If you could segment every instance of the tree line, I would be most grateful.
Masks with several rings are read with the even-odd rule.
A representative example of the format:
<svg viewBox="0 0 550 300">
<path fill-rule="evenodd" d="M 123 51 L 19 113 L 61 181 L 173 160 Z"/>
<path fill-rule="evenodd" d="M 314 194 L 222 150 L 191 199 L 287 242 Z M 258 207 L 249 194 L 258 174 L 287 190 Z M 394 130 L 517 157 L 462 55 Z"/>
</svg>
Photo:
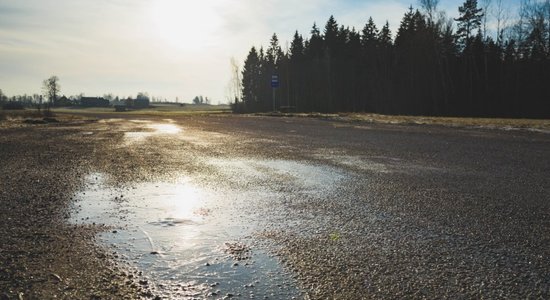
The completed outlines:
<svg viewBox="0 0 550 300">
<path fill-rule="evenodd" d="M 59 76 L 53 75 L 42 81 L 42 94 L 38 94 L 28 95 L 29 94 L 8 96 L 0 88 L 0 108 L 7 109 L 21 109 L 34 107 L 39 109 L 43 108 L 48 109 L 55 106 L 78 106 L 82 98 L 86 98 L 84 93 L 67 97 L 61 94 L 61 88 Z M 166 98 L 162 97 L 149 96 L 148 92 L 139 92 L 135 98 L 137 100 L 141 100 L 150 101 L 154 103 L 179 104 L 179 99 L 177 96 L 175 102 L 168 101 Z M 117 96 L 109 92 L 101 97 L 91 97 L 94 98 L 101 98 L 114 103 L 129 100 L 134 100 L 131 95 L 126 98 Z M 192 99 L 192 104 L 211 104 L 211 99 L 201 95 Z"/>
<path fill-rule="evenodd" d="M 477 0 L 466 0 L 458 9 L 459 17 L 454 20 L 438 9 L 438 0 L 420 0 L 420 9 L 411 8 L 404 14 L 394 38 L 387 21 L 380 29 L 370 17 L 361 31 L 341 25 L 331 15 L 322 30 L 314 23 L 309 36 L 305 38 L 296 31 L 288 49 L 283 52 L 276 34 L 272 36 L 267 49 L 252 47 L 245 60 L 241 75 L 242 90 L 232 107 L 237 112 L 258 112 L 285 109 L 301 112 L 369 112 L 389 114 L 436 115 L 550 118 L 550 0 L 539 1 L 522 0 L 517 18 L 509 23 L 509 11 L 500 0 L 490 9 L 495 34 L 488 34 L 489 0 L 482 1 L 485 7 L 480 7 Z M 279 85 L 274 95 L 270 82 L 272 75 L 278 75 Z"/>
</svg>

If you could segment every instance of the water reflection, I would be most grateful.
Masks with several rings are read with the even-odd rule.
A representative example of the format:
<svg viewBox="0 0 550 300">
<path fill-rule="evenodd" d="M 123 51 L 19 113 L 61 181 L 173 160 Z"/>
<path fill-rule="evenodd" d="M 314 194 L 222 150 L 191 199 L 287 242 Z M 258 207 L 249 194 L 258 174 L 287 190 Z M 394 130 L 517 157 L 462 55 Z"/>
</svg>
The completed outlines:
<svg viewBox="0 0 550 300">
<path fill-rule="evenodd" d="M 181 131 L 180 127 L 174 124 L 150 124 L 146 126 L 147 128 L 155 130 L 155 133 L 160 134 L 175 134 L 180 132 Z"/>
<path fill-rule="evenodd" d="M 71 216 L 74 223 L 89 223 L 104 224 L 116 227 L 116 231 L 106 232 L 99 237 L 104 243 L 112 247 L 123 257 L 136 266 L 155 282 L 163 295 L 170 298 L 183 298 L 236 295 L 290 299 L 299 295 L 291 276 L 283 271 L 277 260 L 269 256 L 266 250 L 255 246 L 250 236 L 257 228 L 239 212 L 237 206 L 233 205 L 237 198 L 242 196 L 226 191 L 222 194 L 194 185 L 189 178 L 184 177 L 172 183 L 160 182 L 147 182 L 124 188 L 115 188 L 108 185 L 106 175 L 96 173 L 87 177 L 87 188 L 78 195 L 76 204 L 79 209 Z M 236 255 L 245 252 L 245 257 Z"/>
<path fill-rule="evenodd" d="M 133 120 L 134 123 L 143 124 L 144 131 L 137 131 L 125 132 L 124 136 L 127 142 L 143 142 L 146 138 L 159 135 L 172 135 L 180 133 L 182 130 L 180 126 L 170 123 L 153 123 L 149 121 Z"/>
</svg>

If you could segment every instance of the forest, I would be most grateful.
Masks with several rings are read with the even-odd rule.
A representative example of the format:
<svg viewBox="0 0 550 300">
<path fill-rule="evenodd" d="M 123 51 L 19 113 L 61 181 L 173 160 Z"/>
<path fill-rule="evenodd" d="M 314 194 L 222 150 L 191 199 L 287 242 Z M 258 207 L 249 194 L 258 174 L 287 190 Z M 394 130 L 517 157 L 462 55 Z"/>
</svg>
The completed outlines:
<svg viewBox="0 0 550 300">
<path fill-rule="evenodd" d="M 314 22 L 309 36 L 305 37 L 296 31 L 289 46 L 283 50 L 275 33 L 266 48 L 251 47 L 239 75 L 240 93 L 234 97 L 233 110 L 237 112 L 265 112 L 274 110 L 304 112 L 361 112 L 437 116 L 550 118 L 550 0 L 540 1 L 522 0 L 516 14 L 500 0 L 487 1 L 467 0 L 458 8 L 459 18 L 449 18 L 445 12 L 438 9 L 438 0 L 420 0 L 418 10 L 411 6 L 404 14 L 396 33 L 392 33 L 387 21 L 381 28 L 369 17 L 361 31 L 339 24 L 332 15 L 321 30 Z M 278 87 L 271 88 L 272 75 L 278 75 Z"/>
</svg>

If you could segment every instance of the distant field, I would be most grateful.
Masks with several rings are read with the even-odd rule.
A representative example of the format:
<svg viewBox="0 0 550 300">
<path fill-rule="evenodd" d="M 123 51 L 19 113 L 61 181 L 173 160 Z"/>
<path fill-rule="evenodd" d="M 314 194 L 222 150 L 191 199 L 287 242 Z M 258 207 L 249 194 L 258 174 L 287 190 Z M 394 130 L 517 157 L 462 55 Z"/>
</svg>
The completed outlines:
<svg viewBox="0 0 550 300">
<path fill-rule="evenodd" d="M 183 106 L 172 104 L 156 104 L 151 107 L 146 109 L 130 110 L 123 112 L 116 112 L 114 108 L 110 107 L 64 107 L 51 109 L 50 115 L 60 120 L 84 119 L 113 116 L 114 117 L 126 116 L 175 117 L 179 115 L 198 114 L 222 114 L 231 112 L 229 105 L 199 105 L 187 104 Z M 35 109 L 13 110 L 6 110 L 0 109 L 0 121 L 7 120 L 40 119 L 47 116 L 44 109 L 40 112 Z"/>
<path fill-rule="evenodd" d="M 144 109 L 129 110 L 122 113 L 131 114 L 138 114 L 136 115 L 144 114 L 169 113 L 179 113 L 200 112 L 215 113 L 230 112 L 230 106 L 226 105 L 186 104 L 182 105 L 174 104 L 153 104 L 150 108 Z M 54 108 L 53 111 L 60 113 L 115 113 L 119 114 L 122 112 L 115 112 L 113 107 L 106 108 L 92 107 L 94 108 L 72 107 L 65 107 L 63 108 Z"/>
<path fill-rule="evenodd" d="M 217 105 L 195 104 L 186 104 L 182 106 L 175 104 L 153 104 L 150 110 L 159 111 L 176 112 L 180 111 L 184 112 L 193 111 L 230 111 L 230 106 L 225 104 Z"/>
</svg>

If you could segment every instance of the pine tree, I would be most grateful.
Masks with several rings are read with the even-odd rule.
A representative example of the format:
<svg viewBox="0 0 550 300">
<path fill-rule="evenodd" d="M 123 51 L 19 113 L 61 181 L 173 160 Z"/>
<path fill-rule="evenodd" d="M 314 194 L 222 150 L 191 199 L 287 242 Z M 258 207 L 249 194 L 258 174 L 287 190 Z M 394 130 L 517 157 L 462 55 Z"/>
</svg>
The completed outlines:
<svg viewBox="0 0 550 300">
<path fill-rule="evenodd" d="M 266 52 L 266 59 L 268 63 L 275 67 L 282 58 L 284 54 L 279 44 L 278 38 L 276 34 L 274 33 L 270 41 L 270 45 Z"/>
<path fill-rule="evenodd" d="M 527 38 L 529 53 L 528 53 L 530 58 L 537 61 L 540 61 L 546 58 L 550 53 L 550 49 L 547 49 L 547 42 L 550 37 L 546 37 L 547 32 L 545 32 L 546 28 L 545 19 L 540 13 L 532 17 L 531 24 L 531 30 Z M 549 14 L 550 12 L 550 3 L 549 5 Z M 548 25 L 550 29 L 550 24 L 548 24 Z M 547 21 L 550 22 L 550 20 Z"/>
<path fill-rule="evenodd" d="M 467 47 L 470 42 L 473 30 L 480 29 L 482 19 L 484 15 L 482 12 L 482 9 L 477 7 L 477 0 L 466 0 L 463 5 L 459 7 L 459 11 L 460 17 L 454 20 L 458 22 L 456 35 L 458 43 L 463 49 Z"/>
</svg>

